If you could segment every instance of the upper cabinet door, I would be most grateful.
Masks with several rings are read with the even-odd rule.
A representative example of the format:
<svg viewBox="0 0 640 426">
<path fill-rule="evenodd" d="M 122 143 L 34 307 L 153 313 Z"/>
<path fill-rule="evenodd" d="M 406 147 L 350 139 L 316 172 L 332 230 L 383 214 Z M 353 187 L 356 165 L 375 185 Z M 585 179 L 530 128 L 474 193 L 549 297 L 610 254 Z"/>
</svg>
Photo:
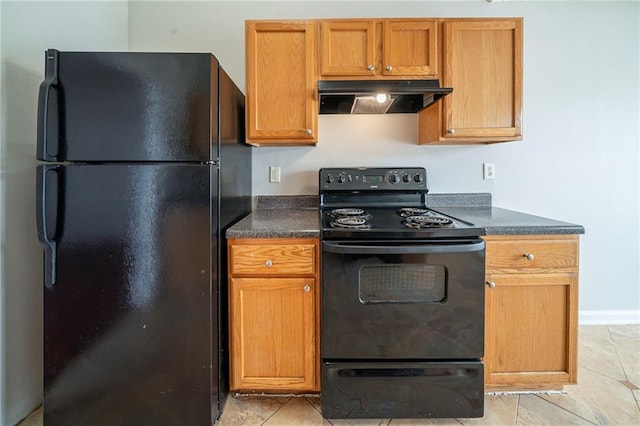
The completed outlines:
<svg viewBox="0 0 640 426">
<path fill-rule="evenodd" d="M 381 73 L 386 76 L 402 76 L 409 77 L 413 76 L 437 78 L 438 74 L 438 21 L 434 19 L 390 19 L 383 21 L 383 40 Z"/>
<path fill-rule="evenodd" d="M 345 19 L 341 20 L 320 20 L 320 72 L 323 78 L 332 79 L 347 79 L 360 78 L 383 79 L 406 78 L 410 79 L 427 78 L 437 78 L 438 70 L 438 40 L 436 19 Z"/>
<path fill-rule="evenodd" d="M 469 139 L 481 142 L 493 142 L 522 139 L 522 70 L 523 62 L 522 39 L 522 18 L 490 19 L 481 19 L 461 19 L 445 20 L 443 24 L 443 87 L 453 87 L 453 93 L 443 98 L 443 126 L 441 135 L 444 139 L 461 140 Z"/>
<path fill-rule="evenodd" d="M 280 145 L 314 145 L 317 141 L 317 87 L 315 21 L 246 21 L 246 89 L 247 139 L 250 144 L 259 146 Z"/>
<path fill-rule="evenodd" d="M 321 42 L 320 59 L 321 75 L 326 76 L 376 76 L 376 69 L 379 65 L 376 59 L 376 48 L 375 21 L 371 20 L 321 20 L 320 25 L 320 36 Z"/>
</svg>

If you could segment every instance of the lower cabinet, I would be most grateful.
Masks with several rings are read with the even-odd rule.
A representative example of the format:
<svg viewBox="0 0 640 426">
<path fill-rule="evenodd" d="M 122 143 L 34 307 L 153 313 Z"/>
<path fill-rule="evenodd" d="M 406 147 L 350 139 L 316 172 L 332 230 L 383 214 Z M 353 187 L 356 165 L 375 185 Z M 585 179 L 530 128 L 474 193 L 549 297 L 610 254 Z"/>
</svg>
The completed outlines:
<svg viewBox="0 0 640 426">
<path fill-rule="evenodd" d="M 579 239 L 577 235 L 517 235 L 513 236 L 486 236 L 485 379 L 485 390 L 555 390 L 577 382 L 577 339 Z M 293 393 L 317 392 L 320 388 L 320 348 L 319 335 L 320 311 L 319 243 L 317 239 L 286 238 L 248 239 L 228 240 L 229 257 L 230 390 L 237 392 Z"/>
<path fill-rule="evenodd" d="M 548 235 L 520 236 L 486 236 L 486 279 L 485 384 L 486 390 L 548 390 L 561 389 L 563 385 L 577 383 L 577 324 L 578 302 L 578 235 Z"/>
<path fill-rule="evenodd" d="M 229 269 L 230 387 L 231 391 L 290 393 L 314 392 L 319 390 L 319 320 L 318 240 L 314 239 L 229 239 Z"/>
</svg>

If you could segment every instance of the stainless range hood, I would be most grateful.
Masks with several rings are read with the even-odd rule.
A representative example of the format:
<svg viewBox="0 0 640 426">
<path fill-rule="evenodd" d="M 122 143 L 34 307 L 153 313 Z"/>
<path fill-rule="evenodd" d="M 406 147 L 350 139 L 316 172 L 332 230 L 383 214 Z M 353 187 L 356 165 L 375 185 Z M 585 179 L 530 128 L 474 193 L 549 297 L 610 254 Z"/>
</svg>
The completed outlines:
<svg viewBox="0 0 640 426">
<path fill-rule="evenodd" d="M 318 82 L 319 99 L 320 103 L 319 110 L 320 114 L 407 113 L 416 113 L 440 98 L 452 92 L 452 88 L 441 88 L 438 80 L 322 80 Z"/>
</svg>

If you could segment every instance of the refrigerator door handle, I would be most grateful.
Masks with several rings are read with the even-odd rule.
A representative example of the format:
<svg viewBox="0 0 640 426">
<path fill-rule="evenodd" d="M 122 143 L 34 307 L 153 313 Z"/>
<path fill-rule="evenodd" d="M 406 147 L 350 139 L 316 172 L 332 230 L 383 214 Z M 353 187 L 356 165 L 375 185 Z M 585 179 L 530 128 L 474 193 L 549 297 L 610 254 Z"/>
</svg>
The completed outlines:
<svg viewBox="0 0 640 426">
<path fill-rule="evenodd" d="M 49 135 L 49 119 L 50 113 L 49 109 L 50 95 L 53 87 L 58 85 L 58 73 L 59 51 L 52 49 L 48 49 L 45 54 L 45 67 L 46 77 L 39 87 L 38 106 L 37 146 L 37 158 L 46 161 L 57 161 L 57 151 L 53 156 L 49 151 L 49 136 L 58 136 L 58 126 L 54 127 L 56 135 Z M 55 118 L 58 117 L 56 104 Z"/>
<path fill-rule="evenodd" d="M 47 224 L 47 175 L 50 173 L 58 174 L 58 166 L 52 165 L 43 165 L 37 167 L 37 197 L 36 201 L 37 229 L 38 238 L 44 247 L 44 285 L 48 288 L 52 287 L 56 282 L 56 242 L 54 237 L 50 238 L 50 234 L 55 236 L 55 228 L 53 234 L 50 233 Z M 57 220 L 57 208 L 58 182 L 56 179 L 54 188 L 56 204 L 55 207 Z"/>
</svg>

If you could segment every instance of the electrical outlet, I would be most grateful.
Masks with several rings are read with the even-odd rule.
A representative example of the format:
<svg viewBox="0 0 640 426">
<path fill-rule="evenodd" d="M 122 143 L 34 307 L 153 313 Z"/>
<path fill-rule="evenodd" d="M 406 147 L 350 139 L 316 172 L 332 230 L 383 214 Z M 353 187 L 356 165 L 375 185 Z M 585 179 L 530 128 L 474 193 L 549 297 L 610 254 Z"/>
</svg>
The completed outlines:
<svg viewBox="0 0 640 426">
<path fill-rule="evenodd" d="M 281 179 L 281 170 L 280 166 L 270 166 L 269 171 L 269 182 L 272 183 L 280 183 Z"/>
<path fill-rule="evenodd" d="M 483 163 L 483 179 L 487 180 L 488 179 L 495 179 L 495 163 Z"/>
</svg>

